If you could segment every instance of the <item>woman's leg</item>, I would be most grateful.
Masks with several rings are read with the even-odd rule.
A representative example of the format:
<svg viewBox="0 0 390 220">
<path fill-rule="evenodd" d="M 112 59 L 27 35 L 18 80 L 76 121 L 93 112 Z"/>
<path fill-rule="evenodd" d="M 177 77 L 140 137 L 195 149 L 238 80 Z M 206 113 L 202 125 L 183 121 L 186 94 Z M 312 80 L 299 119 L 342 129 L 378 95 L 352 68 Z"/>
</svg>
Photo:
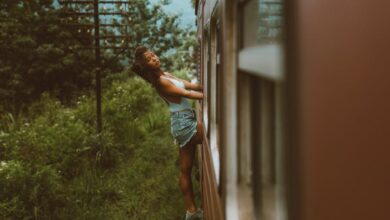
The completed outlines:
<svg viewBox="0 0 390 220">
<path fill-rule="evenodd" d="M 193 163 L 195 153 L 196 145 L 202 143 L 203 131 L 202 127 L 200 123 L 198 123 L 197 128 L 197 132 L 192 138 L 189 143 L 180 149 L 180 187 L 184 197 L 186 207 L 189 212 L 196 212 L 196 205 L 194 200 L 193 189 L 192 185 L 191 174 Z"/>
<path fill-rule="evenodd" d="M 195 206 L 193 191 L 191 177 L 191 173 L 192 169 L 195 150 L 195 145 L 188 145 L 187 143 L 187 145 L 181 148 L 180 149 L 180 187 L 184 197 L 185 203 L 187 210 L 191 212 L 195 212 L 196 210 L 196 204 Z"/>
</svg>

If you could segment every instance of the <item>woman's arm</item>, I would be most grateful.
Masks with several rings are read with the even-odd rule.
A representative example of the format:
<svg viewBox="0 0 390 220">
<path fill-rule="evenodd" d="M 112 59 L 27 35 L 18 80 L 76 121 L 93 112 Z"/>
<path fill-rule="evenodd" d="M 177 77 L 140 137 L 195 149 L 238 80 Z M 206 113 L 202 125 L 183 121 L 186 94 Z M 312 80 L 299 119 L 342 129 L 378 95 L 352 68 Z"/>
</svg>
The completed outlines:
<svg viewBox="0 0 390 220">
<path fill-rule="evenodd" d="M 198 91 L 203 91 L 203 86 L 201 84 L 195 83 L 191 83 L 185 80 L 183 80 L 186 90 L 187 89 Z"/>
<path fill-rule="evenodd" d="M 159 89 L 164 93 L 168 95 L 184 97 L 192 99 L 196 99 L 200 100 L 203 99 L 203 93 L 201 92 L 193 91 L 177 87 L 171 82 L 168 80 L 161 77 L 159 80 Z"/>
<path fill-rule="evenodd" d="M 200 84 L 196 83 L 192 83 L 186 80 L 182 79 L 179 78 L 169 73 L 165 72 L 165 74 L 174 78 L 183 82 L 185 86 L 185 88 L 190 90 L 201 91 L 202 93 L 203 89 L 203 86 Z"/>
</svg>

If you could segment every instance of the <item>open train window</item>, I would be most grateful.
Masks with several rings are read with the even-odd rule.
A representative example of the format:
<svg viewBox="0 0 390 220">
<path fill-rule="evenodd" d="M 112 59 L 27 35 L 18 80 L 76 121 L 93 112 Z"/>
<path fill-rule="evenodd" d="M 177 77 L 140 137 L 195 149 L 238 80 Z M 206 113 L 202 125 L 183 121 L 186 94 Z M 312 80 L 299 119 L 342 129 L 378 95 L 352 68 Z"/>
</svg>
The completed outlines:
<svg viewBox="0 0 390 220">
<path fill-rule="evenodd" d="M 237 84 L 238 90 L 238 141 L 240 202 L 244 204 L 252 204 L 240 207 L 242 213 L 252 215 L 255 219 L 272 220 L 286 220 L 286 199 L 284 181 L 284 92 L 284 78 L 283 59 L 284 55 L 283 34 L 283 0 L 242 0 L 239 6 L 240 25 L 239 40 Z"/>
</svg>

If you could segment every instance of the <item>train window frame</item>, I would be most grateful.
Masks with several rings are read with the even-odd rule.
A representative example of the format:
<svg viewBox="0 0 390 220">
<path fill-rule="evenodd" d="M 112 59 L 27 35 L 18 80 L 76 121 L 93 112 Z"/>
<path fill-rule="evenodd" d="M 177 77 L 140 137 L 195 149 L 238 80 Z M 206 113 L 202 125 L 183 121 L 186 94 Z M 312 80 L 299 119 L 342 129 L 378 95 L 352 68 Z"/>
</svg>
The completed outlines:
<svg viewBox="0 0 390 220">
<path fill-rule="evenodd" d="M 252 78 L 253 76 L 239 71 L 237 77 L 237 106 L 237 144 L 238 148 L 237 152 L 238 166 L 238 195 L 240 215 L 240 219 L 254 219 L 255 211 L 255 206 L 252 187 L 253 185 L 253 153 L 252 144 L 253 140 L 252 123 L 251 124 L 253 111 L 252 105 L 253 95 L 252 91 Z"/>
<path fill-rule="evenodd" d="M 238 126 L 237 130 L 238 142 L 238 175 L 239 197 L 240 205 L 240 212 L 246 214 L 251 213 L 257 219 L 273 220 L 276 219 L 287 219 L 287 199 L 285 181 L 285 147 L 284 138 L 285 120 L 284 95 L 285 83 L 277 82 L 242 71 L 238 71 L 237 86 L 238 84 Z"/>
</svg>

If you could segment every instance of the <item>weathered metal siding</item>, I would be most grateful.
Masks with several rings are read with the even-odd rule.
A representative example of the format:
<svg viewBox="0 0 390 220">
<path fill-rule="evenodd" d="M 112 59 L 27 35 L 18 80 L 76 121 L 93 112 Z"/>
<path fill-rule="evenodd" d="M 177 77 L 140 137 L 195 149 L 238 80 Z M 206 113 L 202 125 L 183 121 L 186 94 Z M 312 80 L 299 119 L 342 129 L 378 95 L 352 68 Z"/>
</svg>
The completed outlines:
<svg viewBox="0 0 390 220">
<path fill-rule="evenodd" d="M 204 220 L 220 220 L 224 219 L 223 214 L 220 197 L 218 191 L 218 187 L 215 179 L 215 175 L 211 158 L 211 154 L 209 145 L 206 136 L 205 140 L 201 149 L 202 175 L 201 181 L 202 183 L 202 199 L 204 211 Z"/>
<path fill-rule="evenodd" d="M 200 158 L 199 158 L 201 166 L 201 175 L 202 197 L 202 203 L 204 211 L 204 220 L 224 220 L 224 211 L 221 195 L 218 190 L 219 190 L 216 180 L 216 175 L 220 175 L 214 172 L 214 168 L 211 151 L 208 138 L 205 134 L 203 145 L 200 152 L 201 152 Z M 209 23 L 213 8 L 217 1 L 216 0 L 210 1 L 204 1 L 200 0 L 198 6 L 197 20 L 198 26 L 198 39 L 200 43 L 200 50 L 201 56 L 197 63 L 200 63 L 201 77 L 201 83 L 205 82 L 205 78 L 209 73 L 206 71 L 208 70 L 206 61 L 207 51 L 208 50 L 204 47 L 208 47 L 207 42 L 210 42 L 210 39 L 205 39 L 204 33 L 209 27 Z M 201 116 L 204 114 L 203 109 L 201 105 L 199 111 Z M 203 100 L 203 105 L 207 104 Z M 206 128 L 203 129 L 206 131 Z"/>
<path fill-rule="evenodd" d="M 390 104 L 389 100 L 390 88 L 390 56 L 389 1 L 378 1 L 298 0 L 289 3 L 288 12 L 289 33 L 288 38 L 289 51 L 287 59 L 289 72 L 291 101 L 293 113 L 291 118 L 296 118 L 291 124 L 292 149 L 293 157 L 290 164 L 293 168 L 290 177 L 292 196 L 291 202 L 292 220 L 345 220 L 390 219 L 390 189 L 389 161 L 390 149 Z"/>
</svg>

